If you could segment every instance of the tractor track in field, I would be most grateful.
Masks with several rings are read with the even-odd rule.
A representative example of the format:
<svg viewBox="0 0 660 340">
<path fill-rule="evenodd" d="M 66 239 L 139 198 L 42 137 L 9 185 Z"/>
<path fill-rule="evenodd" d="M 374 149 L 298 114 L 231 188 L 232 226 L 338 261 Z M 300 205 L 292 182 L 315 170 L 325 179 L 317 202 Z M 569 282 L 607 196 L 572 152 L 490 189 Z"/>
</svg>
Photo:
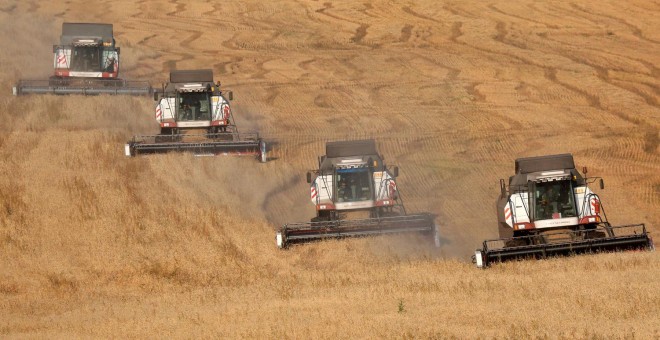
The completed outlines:
<svg viewBox="0 0 660 340">
<path fill-rule="evenodd" d="M 10 85 L 20 79 L 52 74 L 52 49 L 63 21 L 113 22 L 117 46 L 121 46 L 122 78 L 148 80 L 155 86 L 168 79 L 170 70 L 211 68 L 223 91 L 233 91 L 232 110 L 240 132 L 255 131 L 269 144 L 269 161 L 261 165 L 254 157 L 200 157 L 174 153 L 127 159 L 122 152 L 130 136 L 157 131 L 152 98 L 57 96 L 14 96 L 0 90 L 0 157 L 0 265 L 0 301 L 8 301 L 0 326 L 7 337 L 61 337 L 65 328 L 68 337 L 228 337 L 342 337 L 371 338 L 410 337 L 522 338 L 533 337 L 654 338 L 658 304 L 638 304 L 653 295 L 658 259 L 653 253 L 601 254 L 582 258 L 512 263 L 477 272 L 469 258 L 484 239 L 497 238 L 497 216 L 494 204 L 500 192 L 499 181 L 513 175 L 515 158 L 572 152 L 577 168 L 589 167 L 589 177 L 605 179 L 605 190 L 593 185 L 612 224 L 644 223 L 653 235 L 660 229 L 660 70 L 657 1 L 443 1 L 237 1 L 136 0 L 47 2 L 30 0 L 0 3 L 0 20 L 6 29 L 0 56 L 0 83 Z M 435 213 L 443 241 L 441 249 L 426 247 L 422 238 L 399 236 L 315 242 L 280 250 L 274 244 L 275 231 L 285 223 L 309 221 L 315 214 L 305 173 L 316 168 L 326 142 L 373 138 L 387 165 L 399 167 L 397 182 L 408 213 Z M 521 293 L 506 299 L 479 299 L 484 322 L 473 323 L 475 297 L 493 296 L 510 286 L 512 276 Z M 561 311 L 568 304 L 587 320 L 609 316 L 609 328 L 585 322 Z M 607 282 L 615 294 L 592 294 L 591 282 Z M 431 315 L 456 322 L 441 324 L 414 315 Z M 540 305 L 528 298 L 544 295 L 556 303 Z M 518 316 L 515 327 L 503 327 L 512 313 Z M 568 275 L 583 270 L 590 275 Z"/>
<path fill-rule="evenodd" d="M 326 140 L 376 138 L 388 159 L 402 167 L 403 189 L 411 205 L 434 209 L 453 221 L 472 220 L 462 209 L 461 202 L 445 201 L 441 196 L 422 204 L 428 194 L 461 192 L 468 197 L 488 195 L 490 190 L 471 186 L 476 181 L 486 188 L 507 174 L 492 174 L 503 167 L 503 158 L 553 151 L 553 147 L 539 139 L 529 140 L 531 132 L 554 141 L 560 152 L 571 150 L 584 157 L 618 163 L 628 160 L 630 165 L 612 166 L 611 171 L 619 175 L 638 167 L 651 170 L 658 157 L 652 151 L 653 137 L 615 138 L 616 147 L 605 141 L 571 147 L 570 142 L 561 140 L 553 127 L 539 123 L 538 109 L 555 125 L 569 118 L 584 124 L 596 120 L 610 126 L 646 124 L 653 111 L 640 118 L 620 110 L 627 102 L 612 106 L 603 96 L 610 91 L 628 99 L 638 97 L 637 106 L 657 107 L 657 91 L 653 78 L 658 72 L 654 62 L 643 56 L 626 56 L 597 47 L 574 53 L 573 46 L 553 33 L 564 28 L 556 22 L 566 15 L 567 23 L 595 25 L 597 20 L 582 10 L 571 16 L 571 6 L 559 6 L 559 15 L 540 3 L 527 5 L 488 3 L 473 9 L 463 4 L 452 4 L 427 12 L 423 7 L 402 5 L 392 10 L 376 4 L 297 4 L 313 24 L 331 27 L 342 36 L 328 36 L 294 23 L 278 32 L 277 20 L 261 14 L 282 15 L 271 6 L 243 9 L 213 5 L 208 8 L 173 0 L 163 15 L 148 12 L 144 2 L 135 3 L 137 10 L 123 25 L 141 36 L 134 45 L 149 49 L 170 40 L 153 60 L 146 54 L 139 57 L 139 63 L 159 63 L 162 74 L 181 65 L 209 61 L 225 86 L 233 90 L 263 135 L 276 141 L 272 151 L 273 163 L 284 162 L 304 174 L 305 169 L 313 168 Z M 282 219 L 287 210 L 269 201 L 296 201 L 296 195 L 306 196 L 305 185 L 290 174 L 287 181 L 268 192 L 263 208 L 273 218 Z M 644 31 L 609 18 L 639 38 L 649 38 Z M 433 44 L 435 40 L 448 43 L 441 49 L 429 48 L 406 49 L 414 44 Z M 498 65 L 512 65 L 514 69 L 529 70 L 531 78 L 509 73 Z M 389 12 L 408 19 L 383 26 Z M 646 205 L 652 203 L 653 190 L 639 190 Z M 547 14 L 541 19 L 530 18 L 521 7 Z M 577 139 L 588 140 L 592 133 L 571 128 Z M 210 34 L 220 34 L 223 39 L 204 45 Z M 380 34 L 385 26 L 394 31 L 390 38 Z M 377 65 L 388 72 L 369 72 L 370 65 Z M 634 63 L 634 67 L 609 67 L 618 63 Z M 648 76 L 642 84 L 627 79 Z M 229 15 L 220 19 L 215 12 L 222 9 Z M 195 30 L 185 25 L 195 19 Z M 479 11 L 486 9 L 488 14 L 480 17 Z M 520 36 L 527 29 L 531 37 Z M 581 84 L 580 75 L 590 83 Z"/>
<path fill-rule="evenodd" d="M 587 10 L 584 8 L 579 6 L 577 3 L 571 2 L 570 4 L 572 8 L 579 11 L 583 13 L 587 16 L 596 16 L 602 22 L 603 18 L 611 20 L 626 27 L 636 37 L 649 43 L 659 45 L 660 41 L 648 38 L 644 35 L 642 30 L 638 27 L 630 23 L 625 20 L 611 15 L 605 14 L 597 10 Z"/>
</svg>

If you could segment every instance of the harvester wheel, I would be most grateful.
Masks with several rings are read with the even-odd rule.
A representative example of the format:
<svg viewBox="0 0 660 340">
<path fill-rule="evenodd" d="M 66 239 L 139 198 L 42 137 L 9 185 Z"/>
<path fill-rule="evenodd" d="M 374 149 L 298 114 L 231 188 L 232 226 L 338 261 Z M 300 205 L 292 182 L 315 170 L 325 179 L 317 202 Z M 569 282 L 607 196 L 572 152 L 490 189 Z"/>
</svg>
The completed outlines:
<svg viewBox="0 0 660 340">
<path fill-rule="evenodd" d="M 381 207 L 376 210 L 376 209 L 373 210 L 371 215 L 372 218 L 385 217 L 394 217 L 404 215 L 400 211 L 396 211 L 390 207 Z"/>
<path fill-rule="evenodd" d="M 178 137 L 175 135 L 164 134 L 160 134 L 155 137 L 155 142 L 158 143 L 178 142 Z"/>
<path fill-rule="evenodd" d="M 586 230 L 584 233 L 584 239 L 596 239 L 603 238 L 606 236 L 605 232 L 598 231 L 592 230 Z"/>
<path fill-rule="evenodd" d="M 332 220 L 327 216 L 316 216 L 311 219 L 311 222 L 324 222 Z"/>
<path fill-rule="evenodd" d="M 527 239 L 510 239 L 505 242 L 505 247 L 510 248 L 525 246 L 529 244 Z"/>
<path fill-rule="evenodd" d="M 536 234 L 532 237 L 530 238 L 531 244 L 537 245 L 541 245 L 546 244 L 548 243 L 545 236 L 542 234 Z"/>
<path fill-rule="evenodd" d="M 53 77 L 49 78 L 49 86 L 53 87 L 57 87 L 68 86 L 69 82 L 67 79 L 65 79 L 57 77 Z"/>
<path fill-rule="evenodd" d="M 213 127 L 209 128 L 207 137 L 210 139 L 217 139 L 221 138 L 226 139 L 222 134 L 226 131 L 223 131 L 222 127 L 216 126 Z"/>
</svg>

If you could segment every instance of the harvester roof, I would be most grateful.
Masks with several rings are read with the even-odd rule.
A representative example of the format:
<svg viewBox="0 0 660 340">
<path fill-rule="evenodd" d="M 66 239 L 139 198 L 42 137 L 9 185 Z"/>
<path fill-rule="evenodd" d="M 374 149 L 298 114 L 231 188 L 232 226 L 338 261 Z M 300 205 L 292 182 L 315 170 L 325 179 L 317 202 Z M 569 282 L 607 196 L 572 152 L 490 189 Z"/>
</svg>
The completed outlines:
<svg viewBox="0 0 660 340">
<path fill-rule="evenodd" d="M 557 154 L 559 155 L 554 155 L 520 158 L 516 159 L 515 164 L 515 172 L 518 174 L 526 174 L 536 172 L 554 170 L 575 169 L 575 165 L 571 154 Z"/>
<path fill-rule="evenodd" d="M 202 69 L 200 70 L 176 70 L 170 72 L 170 81 L 165 90 L 167 92 L 173 93 L 174 92 L 202 92 L 206 91 L 213 86 L 213 71 L 210 69 Z"/>
<path fill-rule="evenodd" d="M 581 182 L 583 178 L 575 167 L 572 154 L 559 154 L 552 155 L 522 158 L 515 159 L 515 175 L 509 178 L 509 182 L 510 186 L 514 192 L 527 190 L 527 185 L 528 181 L 542 181 L 566 179 L 573 178 Z"/>
<path fill-rule="evenodd" d="M 62 31 L 60 43 L 63 45 L 71 45 L 79 42 L 82 40 L 89 40 L 94 41 L 97 43 L 101 42 L 105 44 L 113 44 L 113 24 L 91 23 L 62 23 Z"/>
<path fill-rule="evenodd" d="M 202 69 L 200 70 L 176 70 L 170 72 L 170 83 L 196 83 L 213 82 L 213 71 L 210 69 Z"/>
<path fill-rule="evenodd" d="M 367 140 L 339 141 L 326 143 L 326 155 L 328 158 L 343 157 L 357 156 L 366 155 L 373 155 L 377 154 L 376 145 L 373 139 Z"/>
<path fill-rule="evenodd" d="M 330 170 L 334 168 L 353 167 L 358 167 L 369 166 L 373 164 L 376 170 L 381 171 L 384 167 L 382 158 L 377 151 L 375 142 L 372 138 L 368 140 L 340 141 L 326 143 L 326 154 L 322 159 L 320 166 L 320 170 Z"/>
</svg>

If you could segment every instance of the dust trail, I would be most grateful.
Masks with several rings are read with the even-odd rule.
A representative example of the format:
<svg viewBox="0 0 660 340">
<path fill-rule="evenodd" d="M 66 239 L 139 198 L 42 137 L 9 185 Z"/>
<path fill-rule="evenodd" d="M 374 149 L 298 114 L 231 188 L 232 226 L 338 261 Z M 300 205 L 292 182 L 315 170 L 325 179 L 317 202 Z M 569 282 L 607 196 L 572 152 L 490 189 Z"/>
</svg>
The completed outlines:
<svg viewBox="0 0 660 340">
<path fill-rule="evenodd" d="M 609 187 L 601 193 L 613 221 L 646 223 L 653 232 L 660 224 L 660 163 L 657 145 L 658 108 L 651 105 L 657 84 L 657 46 L 639 42 L 656 34 L 651 25 L 632 27 L 629 22 L 655 22 L 657 9 L 645 2 L 606 1 L 585 1 L 580 12 L 570 3 L 523 0 L 516 2 L 366 2 L 228 1 L 212 4 L 202 1 L 72 1 L 62 2 L 0 2 L 0 250 L 0 335 L 43 337 L 152 337 L 390 338 L 394 337 L 547 338 L 651 338 L 657 333 L 659 253 L 627 253 L 502 264 L 481 272 L 466 262 L 482 239 L 497 235 L 493 201 L 499 193 L 498 180 L 509 175 L 516 157 L 571 151 L 595 175 L 605 177 Z M 157 83 L 167 78 L 168 67 L 215 68 L 227 88 L 234 83 L 236 118 L 241 130 L 255 129 L 274 141 L 272 161 L 262 165 L 250 157 L 198 157 L 176 153 L 129 159 L 123 156 L 123 143 L 133 134 L 158 132 L 151 98 L 48 96 L 11 97 L 10 85 L 20 77 L 48 77 L 52 67 L 52 45 L 57 42 L 61 20 L 92 21 L 115 23 L 125 74 Z M 374 136 L 388 163 L 398 165 L 407 211 L 436 213 L 446 243 L 436 251 L 425 238 L 413 235 L 323 241 L 279 251 L 275 246 L 274 229 L 288 221 L 304 221 L 315 215 L 304 173 L 315 167 L 325 141 Z M 620 112 L 629 112 L 654 126 L 644 131 Z M 359 25 L 368 26 L 367 40 L 357 45 L 353 38 Z M 593 288 L 608 287 L 607 295 Z M 181 46 L 189 36 L 200 37 Z M 587 323 L 583 319 L 608 321 Z"/>
<path fill-rule="evenodd" d="M 0 39 L 3 43 L 0 53 L 0 58 L 3 71 L 3 84 L 12 83 L 20 79 L 46 79 L 52 74 L 53 62 L 53 45 L 59 43 L 60 24 L 52 18 L 36 14 L 13 11 L 9 12 L 0 12 Z"/>
</svg>

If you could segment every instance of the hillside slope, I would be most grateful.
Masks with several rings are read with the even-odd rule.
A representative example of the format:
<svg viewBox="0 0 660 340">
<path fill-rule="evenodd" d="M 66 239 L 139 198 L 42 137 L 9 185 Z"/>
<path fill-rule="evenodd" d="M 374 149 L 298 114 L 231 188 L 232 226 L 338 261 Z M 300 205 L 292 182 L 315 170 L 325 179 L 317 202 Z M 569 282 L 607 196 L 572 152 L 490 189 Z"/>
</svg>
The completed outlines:
<svg viewBox="0 0 660 340">
<path fill-rule="evenodd" d="M 281 1 L 102 1 L 92 2 L 0 1 L 0 155 L 0 334 L 6 336 L 69 337 L 127 337 L 202 336 L 296 338 L 374 337 L 487 337 L 526 338 L 540 336 L 572 338 L 625 337 L 658 338 L 660 257 L 655 253 L 639 252 L 503 264 L 481 272 L 468 261 L 483 239 L 497 236 L 495 207 L 499 179 L 511 175 L 516 157 L 569 152 L 591 175 L 605 177 L 606 189 L 599 192 L 613 224 L 645 223 L 654 234 L 660 229 L 660 30 L 660 6 L 643 1 L 500 2 L 496 1 L 353 2 Z M 63 21 L 100 21 L 114 23 L 117 43 L 122 53 L 121 71 L 125 79 L 149 79 L 155 84 L 165 81 L 171 69 L 212 68 L 225 87 L 234 91 L 233 107 L 240 128 L 257 130 L 274 144 L 273 160 L 263 165 L 250 158 L 204 157 L 176 154 L 130 159 L 123 157 L 123 144 L 134 134 L 156 132 L 151 98 L 52 96 L 11 97 L 10 87 L 20 78 L 46 78 L 51 72 L 52 49 Z M 409 211 L 435 212 L 446 243 L 440 250 L 414 235 L 321 242 L 278 251 L 273 231 L 285 222 L 306 220 L 314 215 L 303 173 L 313 168 L 326 140 L 375 137 L 387 162 L 400 166 L 399 184 Z"/>
</svg>

